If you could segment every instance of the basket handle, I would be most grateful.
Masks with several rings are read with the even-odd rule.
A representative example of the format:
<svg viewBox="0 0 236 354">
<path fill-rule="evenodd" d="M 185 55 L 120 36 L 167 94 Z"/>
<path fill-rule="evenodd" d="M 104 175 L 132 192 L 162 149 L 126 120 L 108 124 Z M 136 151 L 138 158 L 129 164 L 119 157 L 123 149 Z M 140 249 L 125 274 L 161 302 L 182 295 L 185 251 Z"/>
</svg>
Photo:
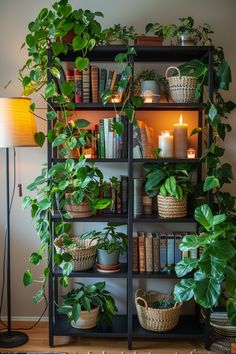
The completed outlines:
<svg viewBox="0 0 236 354">
<path fill-rule="evenodd" d="M 168 79 L 168 73 L 170 69 L 173 69 L 177 71 L 178 73 L 179 78 L 180 76 L 180 69 L 179 71 L 178 67 L 174 66 L 171 66 L 167 68 L 165 75 L 166 79 Z"/>
<path fill-rule="evenodd" d="M 135 298 L 138 297 L 146 296 L 146 292 L 142 289 L 140 288 L 136 290 L 135 293 Z"/>
<path fill-rule="evenodd" d="M 142 301 L 144 304 L 146 310 L 148 307 L 148 305 L 145 299 L 141 297 L 136 297 L 135 300 L 136 306 L 138 303 L 138 301 Z"/>
</svg>

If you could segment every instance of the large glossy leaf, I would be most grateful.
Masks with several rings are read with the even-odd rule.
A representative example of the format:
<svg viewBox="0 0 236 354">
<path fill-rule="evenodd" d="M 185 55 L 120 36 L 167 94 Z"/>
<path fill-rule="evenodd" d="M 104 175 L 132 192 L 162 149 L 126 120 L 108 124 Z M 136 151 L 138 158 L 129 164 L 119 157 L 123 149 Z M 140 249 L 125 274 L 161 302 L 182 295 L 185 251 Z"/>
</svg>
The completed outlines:
<svg viewBox="0 0 236 354">
<path fill-rule="evenodd" d="M 228 260 L 232 258 L 236 253 L 236 252 L 235 248 L 231 245 L 231 243 L 223 239 L 221 240 L 217 240 L 210 244 L 208 250 L 211 255 L 220 259 Z"/>
<path fill-rule="evenodd" d="M 204 192 L 206 192 L 215 188 L 218 188 L 220 185 L 218 178 L 217 178 L 214 176 L 207 176 L 204 182 L 204 184 L 203 188 Z"/>
<path fill-rule="evenodd" d="M 81 71 L 87 68 L 89 63 L 89 59 L 85 57 L 86 58 L 81 57 L 77 57 L 75 61 L 75 62 L 77 69 Z"/>
<path fill-rule="evenodd" d="M 224 278 L 224 270 L 226 265 L 226 261 L 210 255 L 208 251 L 208 250 L 202 254 L 198 264 L 200 271 L 205 274 L 206 277 L 211 277 L 218 280 L 218 281 L 222 281 Z"/>
<path fill-rule="evenodd" d="M 174 292 L 174 297 L 177 302 L 184 302 L 190 300 L 193 296 L 194 295 L 195 281 L 194 279 L 182 279 L 180 282 L 175 285 Z"/>
<path fill-rule="evenodd" d="M 23 282 L 24 286 L 28 286 L 28 285 L 32 284 L 32 274 L 30 270 L 26 270 L 23 276 Z"/>
<path fill-rule="evenodd" d="M 213 222 L 213 215 L 210 207 L 206 204 L 200 206 L 195 209 L 195 218 L 205 229 L 209 231 L 212 226 Z"/>
<path fill-rule="evenodd" d="M 65 143 L 67 139 L 67 135 L 65 134 L 60 134 L 60 135 L 56 137 L 56 138 L 53 142 L 52 146 L 55 147 L 59 146 L 60 145 Z"/>
<path fill-rule="evenodd" d="M 196 249 L 200 246 L 198 236 L 196 235 L 188 235 L 184 236 L 181 242 L 179 247 L 181 251 L 187 251 Z"/>
<path fill-rule="evenodd" d="M 216 280 L 212 278 L 205 278 L 201 280 L 196 280 L 196 283 L 194 291 L 194 295 L 195 301 L 205 308 L 210 308 L 217 304 L 218 303 L 218 299 L 220 295 L 221 291 L 221 283 Z"/>
<path fill-rule="evenodd" d="M 72 317 L 75 322 L 79 319 L 81 311 L 81 306 L 78 302 L 77 304 L 74 304 L 73 307 L 72 313 Z"/>
<path fill-rule="evenodd" d="M 157 170 L 155 170 L 151 172 L 147 175 L 147 181 L 145 185 L 145 190 L 148 191 L 154 188 L 166 177 L 166 173 L 164 171 L 156 169 Z"/>
<path fill-rule="evenodd" d="M 45 90 L 45 98 L 47 99 L 53 96 L 56 91 L 56 88 L 54 83 L 48 83 Z"/>
<path fill-rule="evenodd" d="M 178 277 L 182 277 L 190 272 L 195 268 L 196 268 L 197 264 L 198 264 L 198 260 L 186 257 L 182 260 L 175 266 L 175 270 Z"/>
</svg>

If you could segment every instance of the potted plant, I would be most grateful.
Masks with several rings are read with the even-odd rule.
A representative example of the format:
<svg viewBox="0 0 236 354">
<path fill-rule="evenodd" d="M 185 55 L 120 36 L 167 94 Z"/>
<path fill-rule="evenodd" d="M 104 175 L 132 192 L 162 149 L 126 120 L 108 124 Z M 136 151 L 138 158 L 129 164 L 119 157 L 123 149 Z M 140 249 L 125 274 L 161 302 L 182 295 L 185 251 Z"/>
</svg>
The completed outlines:
<svg viewBox="0 0 236 354">
<path fill-rule="evenodd" d="M 224 287 L 227 293 L 226 305 L 229 319 L 233 325 L 236 325 L 235 316 L 235 281 L 236 277 L 235 262 L 236 251 L 235 248 L 236 226 L 226 214 L 213 214 L 211 208 L 206 204 L 196 207 L 195 214 L 195 219 L 200 225 L 199 232 L 195 234 L 189 234 L 184 237 L 180 244 L 180 250 L 187 252 L 201 248 L 198 259 L 194 259 L 187 257 L 182 260 L 177 264 L 175 269 L 178 277 L 182 277 L 189 273 L 193 273 L 192 277 L 186 279 L 182 279 L 175 287 L 174 293 L 175 299 L 177 302 L 187 301 L 194 297 L 196 302 L 205 308 L 211 308 L 218 305 L 219 300 L 222 293 L 222 287 Z"/>
<path fill-rule="evenodd" d="M 114 45 L 128 45 L 130 41 L 134 40 L 136 36 L 136 32 L 133 26 L 123 26 L 120 24 L 114 24 L 114 25 L 108 28 L 103 30 L 103 44 Z"/>
<path fill-rule="evenodd" d="M 191 174 L 195 167 L 188 164 L 168 163 L 162 163 L 158 164 L 145 164 L 144 167 L 146 177 L 145 190 L 151 198 L 157 195 L 158 208 L 158 212 L 161 217 L 171 218 L 182 217 L 187 216 L 187 196 L 192 190 Z"/>
<path fill-rule="evenodd" d="M 63 296 L 63 303 L 58 309 L 59 313 L 67 314 L 71 323 L 72 327 L 83 329 L 87 329 L 92 328 L 96 326 L 97 322 L 106 323 L 110 325 L 112 322 L 113 317 L 118 311 L 114 299 L 106 289 L 106 282 L 97 282 L 99 283 L 90 284 L 86 285 L 82 283 L 78 283 L 81 287 L 71 290 L 67 295 Z"/>
<path fill-rule="evenodd" d="M 82 238 L 89 238 L 96 241 L 97 257 L 97 267 L 98 271 L 113 272 L 119 271 L 120 269 L 119 259 L 120 255 L 127 251 L 128 239 L 126 234 L 117 231 L 115 227 L 123 225 L 118 223 L 107 223 L 107 225 L 102 232 L 94 232 L 85 234 Z"/>
<path fill-rule="evenodd" d="M 153 33 L 153 36 L 138 36 L 136 40 L 137 45 L 147 45 L 160 46 L 163 44 L 163 40 L 167 38 L 172 36 L 173 28 L 175 28 L 175 25 L 161 25 L 161 24 L 157 22 L 155 23 L 148 23 L 146 26 L 145 30 L 146 34 L 149 33 Z"/>
</svg>

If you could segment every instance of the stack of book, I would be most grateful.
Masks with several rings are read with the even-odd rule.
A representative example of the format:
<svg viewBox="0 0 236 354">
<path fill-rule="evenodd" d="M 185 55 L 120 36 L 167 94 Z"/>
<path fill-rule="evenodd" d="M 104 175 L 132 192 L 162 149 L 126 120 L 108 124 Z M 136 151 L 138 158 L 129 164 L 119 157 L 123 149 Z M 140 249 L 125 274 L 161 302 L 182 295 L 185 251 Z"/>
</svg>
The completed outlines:
<svg viewBox="0 0 236 354">
<path fill-rule="evenodd" d="M 132 245 L 133 256 L 132 260 L 133 268 L 133 272 L 159 272 L 164 270 L 168 267 L 172 267 L 176 265 L 179 261 L 185 257 L 197 258 L 197 251 L 192 252 L 180 252 L 179 245 L 183 237 L 187 233 L 160 233 L 138 232 L 133 232 Z"/>
<path fill-rule="evenodd" d="M 120 103 L 125 95 L 123 88 L 119 85 L 119 81 L 122 80 L 122 76 L 114 70 L 108 70 L 104 68 L 100 68 L 95 65 L 89 65 L 85 70 L 81 71 L 76 68 L 63 70 L 64 71 L 60 73 L 61 75 L 60 79 L 56 81 L 57 88 L 59 93 L 61 93 L 61 86 L 64 81 L 73 81 L 75 85 L 74 103 L 98 103 L 102 101 L 101 97 L 105 90 L 109 90 L 113 92 L 119 93 L 119 102 L 113 102 L 116 103 Z"/>
</svg>

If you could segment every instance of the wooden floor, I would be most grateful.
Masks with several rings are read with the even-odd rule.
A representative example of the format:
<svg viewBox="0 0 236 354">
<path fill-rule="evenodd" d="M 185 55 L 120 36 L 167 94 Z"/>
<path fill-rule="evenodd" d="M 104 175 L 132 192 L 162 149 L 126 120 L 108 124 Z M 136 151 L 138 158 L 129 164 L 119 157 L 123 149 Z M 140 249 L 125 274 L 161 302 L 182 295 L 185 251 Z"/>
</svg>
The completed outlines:
<svg viewBox="0 0 236 354">
<path fill-rule="evenodd" d="M 56 337 L 55 342 L 56 346 L 52 348 L 48 346 L 48 330 L 47 323 L 40 323 L 33 329 L 29 331 L 23 331 L 29 335 L 29 342 L 19 347 L 5 350 L 0 348 L 0 350 L 6 352 L 33 352 L 37 351 L 44 352 L 65 352 L 69 354 L 86 354 L 89 352 L 97 354 L 102 354 L 103 351 L 107 354 L 125 354 L 129 353 L 146 354 L 152 353 L 153 354 L 190 354 L 195 348 L 194 354 L 202 354 L 211 353 L 203 349 L 203 345 L 201 342 L 191 341 L 182 341 L 164 340 L 160 341 L 140 340 L 134 342 L 134 348 L 131 352 L 127 348 L 127 343 L 125 340 L 115 339 L 99 339 L 85 338 L 75 339 L 68 337 Z M 32 325 L 32 323 L 22 322 L 15 322 L 12 327 L 25 327 Z"/>
</svg>

